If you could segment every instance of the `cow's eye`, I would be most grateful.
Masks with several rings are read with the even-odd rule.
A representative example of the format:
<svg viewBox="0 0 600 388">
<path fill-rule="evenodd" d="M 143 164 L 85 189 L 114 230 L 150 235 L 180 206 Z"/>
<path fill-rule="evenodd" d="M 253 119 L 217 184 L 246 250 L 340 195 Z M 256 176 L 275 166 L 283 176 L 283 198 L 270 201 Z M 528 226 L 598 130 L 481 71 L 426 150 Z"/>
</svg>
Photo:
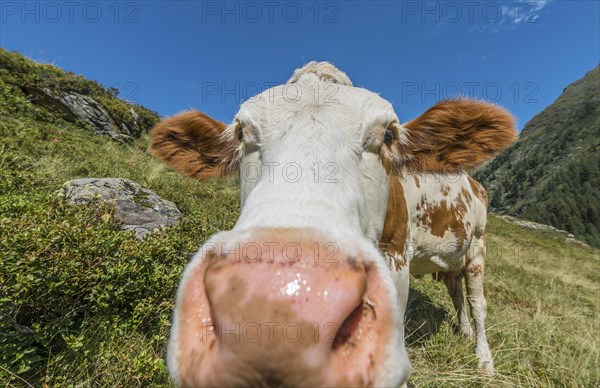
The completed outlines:
<svg viewBox="0 0 600 388">
<path fill-rule="evenodd" d="M 390 145 L 394 138 L 394 134 L 391 128 L 387 128 L 384 136 L 384 140 L 385 144 Z"/>
<path fill-rule="evenodd" d="M 241 128 L 239 128 L 237 133 L 237 137 L 240 142 L 242 142 L 244 138 L 243 131 L 243 129 Z"/>
</svg>

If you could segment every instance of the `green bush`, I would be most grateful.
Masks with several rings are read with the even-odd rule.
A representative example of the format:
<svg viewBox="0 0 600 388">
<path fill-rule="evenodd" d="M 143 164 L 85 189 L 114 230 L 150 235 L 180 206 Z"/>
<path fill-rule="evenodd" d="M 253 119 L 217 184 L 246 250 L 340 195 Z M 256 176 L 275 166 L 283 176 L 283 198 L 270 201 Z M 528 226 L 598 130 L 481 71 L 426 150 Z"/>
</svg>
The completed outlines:
<svg viewBox="0 0 600 388">
<path fill-rule="evenodd" d="M 144 344 L 143 349 L 146 353 L 143 371 L 122 375 L 123 383 L 130 380 L 142 383 L 154 381 L 157 375 L 164 374 L 164 344 L 168 331 L 173 299 L 180 275 L 190 252 L 196 247 L 197 241 L 182 237 L 182 233 L 156 234 L 142 241 L 136 240 L 132 233 L 119 232 L 109 208 L 95 206 L 85 207 L 68 206 L 61 200 L 42 194 L 27 193 L 23 195 L 12 195 L 3 202 L 0 213 L 1 256 L 0 283 L 1 294 L 0 305 L 4 326 L 0 340 L 0 362 L 27 380 L 50 382 L 42 373 L 48 360 L 55 364 L 77 365 L 80 378 L 92 377 L 102 380 L 95 368 L 98 355 L 108 351 L 104 356 L 122 358 L 113 362 L 118 365 L 134 365 L 141 355 L 117 350 L 124 346 L 129 347 L 129 337 Z M 105 349 L 111 343 L 115 343 L 115 348 Z M 154 349 L 153 354 L 148 354 L 148 349 Z M 11 325 L 13 330 L 4 330 Z"/>
</svg>

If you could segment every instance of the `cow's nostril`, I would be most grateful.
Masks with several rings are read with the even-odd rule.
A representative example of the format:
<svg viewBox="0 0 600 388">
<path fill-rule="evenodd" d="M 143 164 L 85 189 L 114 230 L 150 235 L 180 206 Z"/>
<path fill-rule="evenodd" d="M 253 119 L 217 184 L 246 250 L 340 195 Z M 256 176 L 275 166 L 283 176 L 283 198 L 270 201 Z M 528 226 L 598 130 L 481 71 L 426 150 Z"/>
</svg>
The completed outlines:
<svg viewBox="0 0 600 388">
<path fill-rule="evenodd" d="M 361 319 L 363 315 L 364 307 L 364 302 L 361 302 L 344 321 L 341 326 L 337 332 L 332 344 L 332 349 L 335 350 L 344 344 L 348 343 L 353 334 L 357 329 L 360 323 Z"/>
</svg>

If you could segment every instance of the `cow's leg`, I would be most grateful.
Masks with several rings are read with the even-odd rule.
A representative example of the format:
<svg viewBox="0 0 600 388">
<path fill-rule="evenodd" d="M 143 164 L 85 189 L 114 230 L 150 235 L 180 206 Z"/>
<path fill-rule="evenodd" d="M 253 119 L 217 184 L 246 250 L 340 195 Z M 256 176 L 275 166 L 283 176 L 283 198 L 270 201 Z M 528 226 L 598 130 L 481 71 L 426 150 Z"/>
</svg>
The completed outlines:
<svg viewBox="0 0 600 388">
<path fill-rule="evenodd" d="M 398 310 L 402 322 L 404 322 L 406 317 L 405 314 L 408 302 L 409 286 L 410 274 L 409 269 L 409 265 L 412 255 L 408 253 L 401 254 L 389 252 L 385 252 L 391 271 L 393 281 L 397 292 L 398 300 Z M 402 343 L 404 344 L 404 333 L 403 329 L 401 333 L 402 339 Z M 399 388 L 404 388 L 408 387 L 406 382 Z"/>
<path fill-rule="evenodd" d="M 452 273 L 449 275 L 454 277 L 454 281 L 444 281 L 456 311 L 460 330 L 463 335 L 472 340 L 474 334 L 467 313 L 462 284 L 463 275 L 460 272 L 457 276 Z"/>
<path fill-rule="evenodd" d="M 437 272 L 432 274 L 434 280 L 442 281 L 445 284 L 454 306 L 457 313 L 458 320 L 461 333 L 469 339 L 473 339 L 474 334 L 467 313 L 462 284 L 463 275 L 462 273 L 448 272 Z"/>
<path fill-rule="evenodd" d="M 476 353 L 479 359 L 479 367 L 485 372 L 489 374 L 493 374 L 494 370 L 492 355 L 487 341 L 485 327 L 485 322 L 487 311 L 487 305 L 483 290 L 484 270 L 485 242 L 483 235 L 472 248 L 467 252 L 467 264 L 464 273 L 467 292 L 467 297 L 470 307 L 471 315 L 475 323 L 476 337 Z"/>
</svg>

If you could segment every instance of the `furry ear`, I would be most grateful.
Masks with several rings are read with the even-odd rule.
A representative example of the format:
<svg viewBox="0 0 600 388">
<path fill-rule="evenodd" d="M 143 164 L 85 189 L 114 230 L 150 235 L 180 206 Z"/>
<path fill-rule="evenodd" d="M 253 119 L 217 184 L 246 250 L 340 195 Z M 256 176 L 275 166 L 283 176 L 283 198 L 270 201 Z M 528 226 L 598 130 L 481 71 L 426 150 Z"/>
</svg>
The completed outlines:
<svg viewBox="0 0 600 388">
<path fill-rule="evenodd" d="M 514 117 L 506 110 L 496 105 L 477 100 L 457 99 L 440 101 L 420 116 L 404 125 L 400 130 L 401 134 L 394 143 L 393 151 L 400 165 L 416 172 L 447 172 L 473 168 L 496 155 L 517 139 Z"/>
<path fill-rule="evenodd" d="M 150 152 L 176 170 L 184 175 L 200 179 L 222 176 L 233 171 L 237 168 L 237 149 L 239 144 L 234 140 L 232 134 L 224 131 L 228 126 L 198 111 L 188 111 L 164 120 L 155 126 L 150 133 Z"/>
</svg>

